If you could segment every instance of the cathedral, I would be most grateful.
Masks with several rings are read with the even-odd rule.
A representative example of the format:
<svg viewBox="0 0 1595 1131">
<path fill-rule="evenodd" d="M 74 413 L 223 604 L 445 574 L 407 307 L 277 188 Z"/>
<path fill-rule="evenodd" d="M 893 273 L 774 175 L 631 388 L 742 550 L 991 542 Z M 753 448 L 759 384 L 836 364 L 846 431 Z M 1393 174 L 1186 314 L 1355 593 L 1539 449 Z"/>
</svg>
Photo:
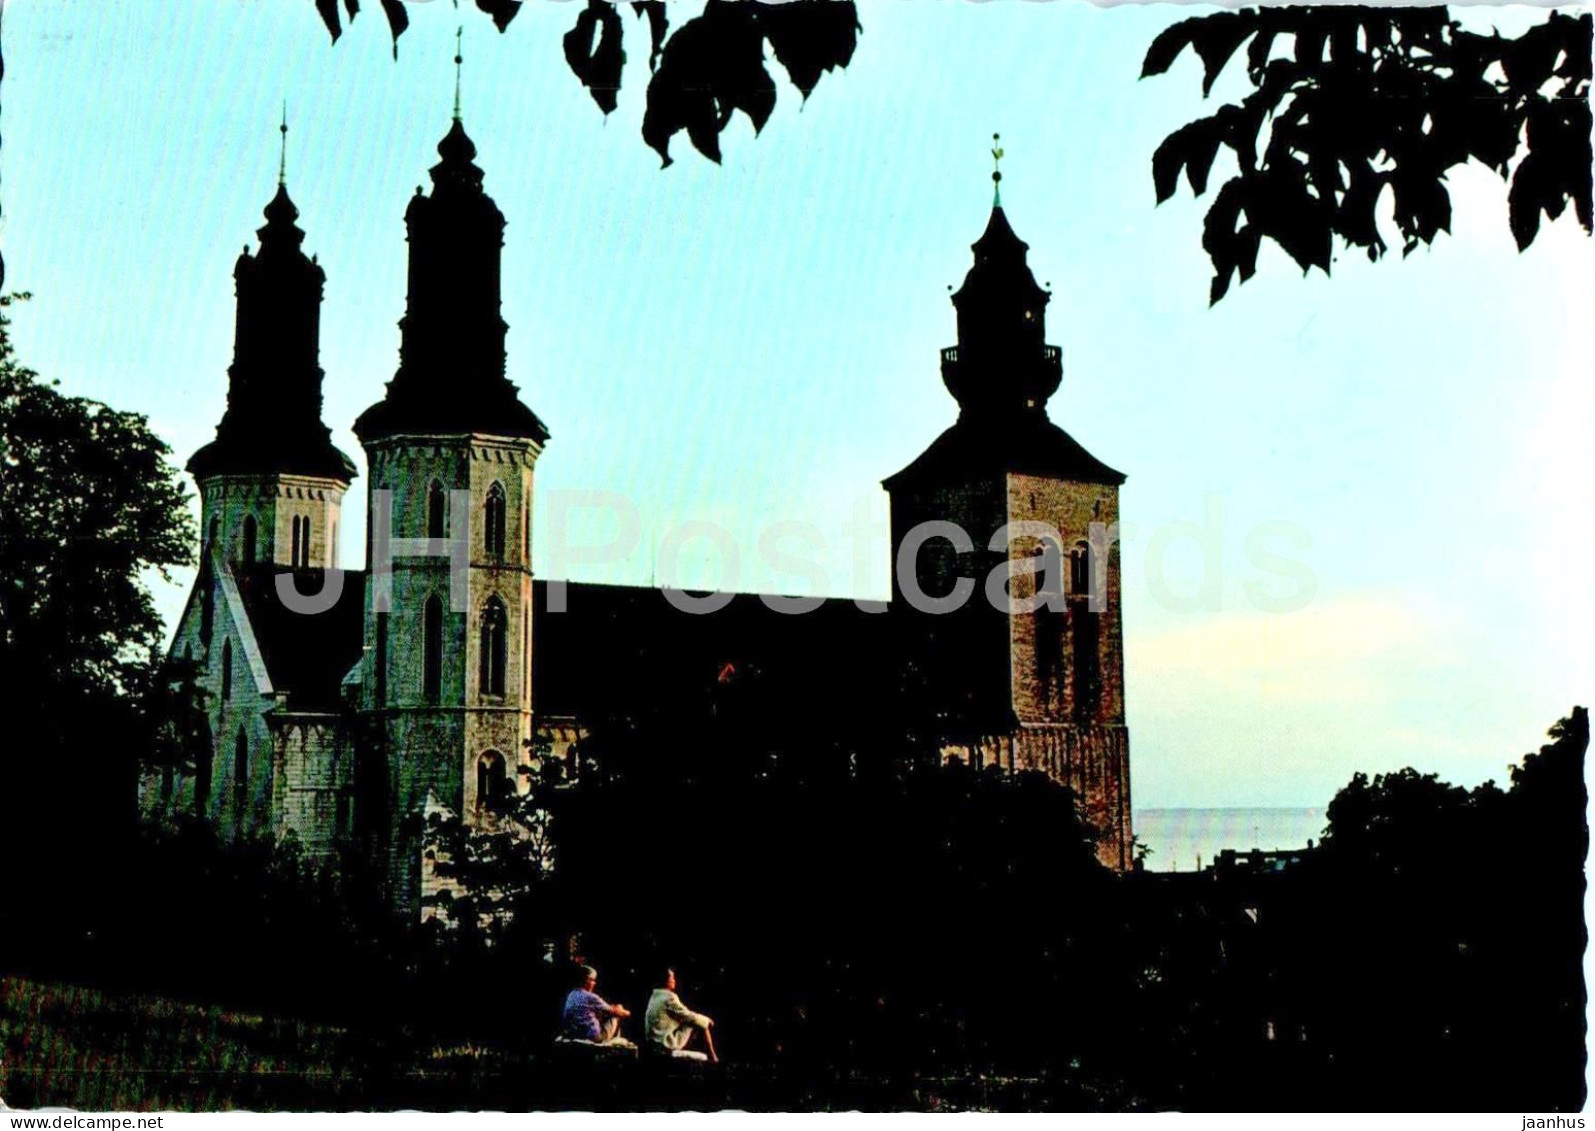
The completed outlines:
<svg viewBox="0 0 1595 1131">
<path fill-rule="evenodd" d="M 630 687 L 701 688 L 738 671 L 760 671 L 793 716 L 837 728 L 893 709 L 883 686 L 911 683 L 940 709 L 942 755 L 979 767 L 1041 771 L 1073 790 L 1106 867 L 1131 865 L 1128 729 L 1125 722 L 1118 547 L 1118 489 L 1124 480 L 1049 419 L 1046 405 L 1062 383 L 1061 350 L 1044 339 L 1048 292 L 1037 284 L 998 195 L 955 304 L 958 344 L 940 351 L 941 376 L 959 416 L 914 462 L 883 481 L 890 498 L 893 596 L 885 610 L 835 598 L 796 616 L 753 594 L 729 594 L 714 613 L 684 612 L 657 589 L 534 580 L 531 539 L 534 472 L 551 434 L 508 378 L 499 278 L 505 219 L 486 189 L 476 151 L 457 112 L 434 165 L 405 212 L 410 262 L 398 368 L 384 395 L 353 423 L 365 456 L 367 569 L 342 570 L 337 553 L 342 498 L 360 473 L 323 424 L 318 322 L 324 282 L 282 178 L 251 250 L 236 261 L 236 333 L 225 411 L 214 438 L 188 461 L 201 500 L 201 563 L 170 649 L 196 669 L 206 723 L 196 764 L 145 773 L 140 808 L 150 822 L 191 812 L 228 836 L 292 837 L 316 857 L 357 845 L 377 856 L 395 909 L 414 912 L 429 884 L 421 834 L 424 813 L 484 814 L 493 798 L 525 788 L 536 759 L 552 758 L 580 773 L 583 735 Z M 1004 570 L 1009 602 L 987 601 L 984 580 Z M 973 596 L 954 609 L 951 596 L 973 585 Z"/>
</svg>

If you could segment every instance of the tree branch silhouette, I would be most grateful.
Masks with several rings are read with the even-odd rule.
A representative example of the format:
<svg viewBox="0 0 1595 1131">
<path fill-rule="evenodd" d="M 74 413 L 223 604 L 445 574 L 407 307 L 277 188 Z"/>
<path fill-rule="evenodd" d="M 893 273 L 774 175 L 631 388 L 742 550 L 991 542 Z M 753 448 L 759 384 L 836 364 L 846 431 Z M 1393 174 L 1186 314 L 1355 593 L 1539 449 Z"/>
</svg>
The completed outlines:
<svg viewBox="0 0 1595 1131">
<path fill-rule="evenodd" d="M 854 0 L 709 0 L 701 13 L 671 32 L 665 0 L 639 0 L 628 5 L 647 26 L 651 75 L 642 130 L 644 141 L 659 153 L 665 166 L 671 165 L 670 140 L 683 129 L 696 149 L 711 161 L 720 162 L 719 137 L 737 111 L 744 112 L 759 132 L 774 109 L 777 87 L 766 65 L 765 44 L 806 100 L 823 73 L 850 63 L 860 29 Z M 626 24 L 616 0 L 589 0 L 562 41 L 566 63 L 606 116 L 616 109 L 624 69 Z M 360 0 L 313 0 L 334 42 L 360 11 Z M 392 35 L 394 56 L 411 19 L 402 0 L 378 0 Z M 523 0 L 475 0 L 502 33 L 521 9 Z"/>
<path fill-rule="evenodd" d="M 1340 6 L 1248 9 L 1186 19 L 1159 34 L 1146 53 L 1141 77 L 1163 74 L 1187 48 L 1203 61 L 1203 98 L 1243 44 L 1251 94 L 1169 134 L 1153 155 L 1152 170 L 1158 204 L 1174 195 L 1182 170 L 1195 196 L 1204 195 L 1219 148 L 1231 150 L 1239 170 L 1220 187 L 1206 216 L 1202 243 L 1214 266 L 1210 302 L 1223 298 L 1237 272 L 1242 283 L 1253 276 L 1262 239 L 1274 240 L 1303 269 L 1331 270 L 1334 237 L 1378 260 L 1388 249 L 1375 220 L 1381 202 L 1389 193 L 1404 255 L 1451 229 L 1452 207 L 1445 179 L 1450 169 L 1475 159 L 1509 182 L 1509 224 L 1520 251 L 1538 234 L 1541 213 L 1555 221 L 1570 201 L 1585 231 L 1591 230 L 1591 18 L 1555 14 L 1516 38 L 1465 32 L 1444 7 L 1408 9 Z"/>
</svg>

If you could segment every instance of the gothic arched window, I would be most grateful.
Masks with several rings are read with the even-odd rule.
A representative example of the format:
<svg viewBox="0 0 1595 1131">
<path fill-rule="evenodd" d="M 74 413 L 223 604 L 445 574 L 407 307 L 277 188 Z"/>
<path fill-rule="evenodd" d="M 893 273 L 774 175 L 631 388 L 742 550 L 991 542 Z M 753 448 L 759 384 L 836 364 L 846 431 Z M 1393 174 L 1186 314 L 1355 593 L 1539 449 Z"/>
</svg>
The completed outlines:
<svg viewBox="0 0 1595 1131">
<path fill-rule="evenodd" d="M 488 602 L 482 614 L 480 648 L 480 689 L 482 694 L 503 696 L 505 692 L 505 676 L 507 665 L 507 615 L 504 604 L 496 597 L 492 597 Z"/>
<path fill-rule="evenodd" d="M 375 615 L 375 648 L 373 682 L 376 705 L 385 706 L 387 697 L 388 637 L 389 613 L 378 611 Z"/>
<path fill-rule="evenodd" d="M 446 518 L 446 497 L 443 486 L 437 479 L 433 479 L 428 486 L 426 508 L 427 538 L 440 539 L 445 536 Z"/>
<path fill-rule="evenodd" d="M 1035 638 L 1035 663 L 1044 708 L 1052 708 L 1054 698 L 1062 695 L 1063 658 L 1066 623 L 1062 549 L 1051 537 L 1042 540 L 1036 551 L 1043 560 L 1037 582 L 1039 595 L 1044 597 L 1032 613 Z"/>
<path fill-rule="evenodd" d="M 230 699 L 233 670 L 232 650 L 230 638 L 224 642 L 222 654 L 220 697 L 224 702 Z"/>
<path fill-rule="evenodd" d="M 254 565 L 256 561 L 257 549 L 258 523 L 253 515 L 247 515 L 244 520 L 242 528 L 242 560 L 245 565 Z"/>
<path fill-rule="evenodd" d="M 291 518 L 291 536 L 290 565 L 295 568 L 300 567 L 304 540 L 301 523 L 301 517 L 296 515 Z"/>
<path fill-rule="evenodd" d="M 214 754 L 211 734 L 208 723 L 202 720 L 201 725 L 201 738 L 196 751 L 196 771 L 194 805 L 196 815 L 202 817 L 206 815 L 209 802 L 212 777 L 212 765 Z"/>
<path fill-rule="evenodd" d="M 1071 551 L 1069 559 L 1070 567 L 1070 595 L 1080 597 L 1089 595 L 1091 581 L 1090 554 L 1089 546 L 1082 541 Z"/>
<path fill-rule="evenodd" d="M 435 593 L 426 600 L 423 615 L 423 693 L 428 700 L 436 700 L 440 694 L 441 688 L 443 649 L 443 611 L 441 599 Z"/>
<path fill-rule="evenodd" d="M 219 536 L 220 526 L 220 518 L 214 515 L 210 520 L 206 551 L 214 547 Z"/>
<path fill-rule="evenodd" d="M 488 556 L 494 560 L 503 560 L 506 547 L 506 501 L 504 489 L 500 483 L 494 482 L 489 488 L 484 506 L 485 528 L 485 545 Z"/>
<path fill-rule="evenodd" d="M 247 798 L 249 774 L 248 757 L 248 743 L 244 728 L 240 727 L 235 742 L 233 775 L 234 799 L 234 810 L 237 820 L 242 821 Z"/>
<path fill-rule="evenodd" d="M 215 601 L 215 580 L 208 559 L 201 563 L 201 581 L 200 640 L 208 648 L 211 640 L 213 629 Z"/>
<path fill-rule="evenodd" d="M 1071 654 L 1073 669 L 1073 709 L 1077 721 L 1088 722 L 1095 718 L 1102 694 L 1099 657 L 1100 639 L 1100 614 L 1089 610 L 1084 603 L 1077 603 L 1071 610 L 1072 629 Z"/>
<path fill-rule="evenodd" d="M 509 792 L 505 760 L 499 752 L 490 750 L 480 756 L 477 763 L 477 782 L 476 803 L 479 808 L 492 808 L 506 800 Z"/>
</svg>

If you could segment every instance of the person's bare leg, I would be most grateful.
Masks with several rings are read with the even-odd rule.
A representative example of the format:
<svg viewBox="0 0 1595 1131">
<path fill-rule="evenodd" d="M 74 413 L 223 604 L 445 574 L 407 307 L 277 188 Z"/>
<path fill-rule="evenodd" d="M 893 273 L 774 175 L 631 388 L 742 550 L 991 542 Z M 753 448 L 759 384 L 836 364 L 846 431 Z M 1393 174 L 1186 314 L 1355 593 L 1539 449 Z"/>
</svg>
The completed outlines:
<svg viewBox="0 0 1595 1131">
<path fill-rule="evenodd" d="M 718 1056 L 714 1044 L 711 1030 L 707 1028 L 701 1029 L 711 1063 L 718 1063 Z"/>
</svg>

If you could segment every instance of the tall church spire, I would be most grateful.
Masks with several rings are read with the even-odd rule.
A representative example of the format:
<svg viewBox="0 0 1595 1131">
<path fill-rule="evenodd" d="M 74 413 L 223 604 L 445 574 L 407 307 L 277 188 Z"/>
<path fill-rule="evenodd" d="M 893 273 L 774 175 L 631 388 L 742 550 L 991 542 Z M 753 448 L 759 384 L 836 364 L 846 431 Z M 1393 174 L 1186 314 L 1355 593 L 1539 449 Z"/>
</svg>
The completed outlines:
<svg viewBox="0 0 1595 1131">
<path fill-rule="evenodd" d="M 457 115 L 437 147 L 440 160 L 430 169 L 431 192 L 425 195 L 419 187 L 406 212 L 409 248 L 408 299 L 401 327 L 400 365 L 383 400 L 364 412 L 354 427 L 362 441 L 396 433 L 439 434 L 480 433 L 545 440 L 548 434 L 540 419 L 519 401 L 518 390 L 506 377 L 505 323 L 501 315 L 500 267 L 505 219 L 483 186 L 484 173 L 475 163 L 477 150 Z"/>
<path fill-rule="evenodd" d="M 458 27 L 456 35 L 456 52 L 454 57 L 455 71 L 456 69 L 453 114 L 453 120 L 457 122 L 461 121 L 461 91 L 463 58 L 462 49 L 463 27 Z"/>
<path fill-rule="evenodd" d="M 296 224 L 299 214 L 286 188 L 285 156 L 280 157 L 278 190 L 264 210 L 265 224 L 256 231 L 260 247 L 253 255 L 246 245 L 235 266 L 236 306 L 234 359 L 230 368 L 227 407 L 213 441 L 196 452 L 187 466 L 197 478 L 218 474 L 300 474 L 349 482 L 355 474 L 354 463 L 331 443 L 329 430 L 321 421 L 323 372 L 319 364 L 319 319 L 325 276 L 318 264 L 301 250 L 305 234 Z M 286 117 L 281 128 L 285 155 Z"/>
<path fill-rule="evenodd" d="M 1051 295 L 1037 284 L 1027 262 L 1028 245 L 1016 235 L 1005 214 L 1000 195 L 1000 135 L 993 134 L 993 206 L 985 231 L 972 246 L 975 261 L 959 290 L 951 297 L 957 312 L 958 346 L 944 353 L 943 376 L 948 388 L 966 414 L 981 416 L 1038 413 L 1044 416 L 1046 402 L 1061 383 L 1061 350 L 1045 343 L 1045 314 Z"/>
<path fill-rule="evenodd" d="M 974 262 L 952 300 L 956 310 L 958 343 L 941 351 L 942 382 L 961 407 L 958 420 L 913 463 L 884 482 L 889 491 L 924 482 L 952 482 L 983 475 L 1022 472 L 1086 482 L 1120 483 L 1124 476 L 1100 462 L 1048 418 L 1047 403 L 1062 383 L 1061 349 L 1046 342 L 1045 315 L 1052 295 L 1037 283 L 1027 260 L 1029 248 L 1010 225 L 1000 195 L 1002 149 L 999 135 L 993 135 L 993 205 L 984 231 L 972 247 Z"/>
</svg>

